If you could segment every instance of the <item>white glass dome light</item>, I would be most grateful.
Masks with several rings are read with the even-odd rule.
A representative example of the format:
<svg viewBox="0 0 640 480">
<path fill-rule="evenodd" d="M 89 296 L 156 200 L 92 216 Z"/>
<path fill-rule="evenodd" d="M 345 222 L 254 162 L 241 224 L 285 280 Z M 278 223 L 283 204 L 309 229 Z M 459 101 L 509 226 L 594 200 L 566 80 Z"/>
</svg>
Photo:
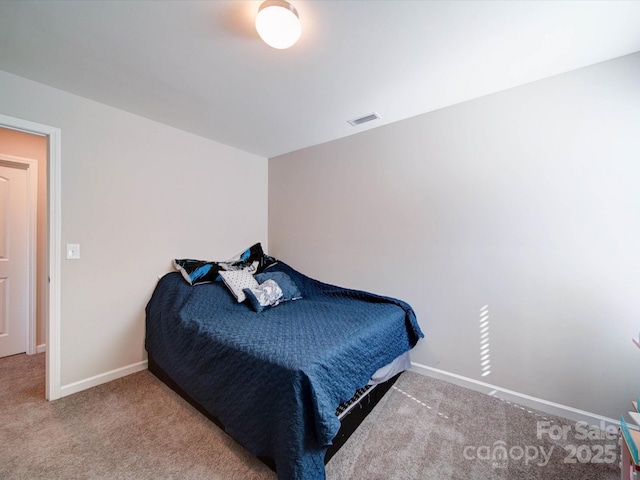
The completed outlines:
<svg viewBox="0 0 640 480">
<path fill-rule="evenodd" d="M 262 40 L 270 46 L 277 49 L 285 49 L 290 47 L 297 42 L 301 34 L 301 24 L 296 10 L 291 4 L 284 0 L 265 0 L 260 7 L 255 22 L 257 31 Z"/>
</svg>

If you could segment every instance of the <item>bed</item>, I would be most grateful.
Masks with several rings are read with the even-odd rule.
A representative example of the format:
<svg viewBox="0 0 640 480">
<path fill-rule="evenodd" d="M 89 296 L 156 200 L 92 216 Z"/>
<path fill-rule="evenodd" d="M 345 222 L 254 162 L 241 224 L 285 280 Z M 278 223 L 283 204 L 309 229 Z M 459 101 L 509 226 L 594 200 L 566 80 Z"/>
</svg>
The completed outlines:
<svg viewBox="0 0 640 480">
<path fill-rule="evenodd" d="M 356 402 L 348 403 L 357 390 L 370 403 L 383 394 L 397 375 L 375 387 L 366 387 L 372 376 L 405 355 L 423 335 L 410 306 L 400 300 L 331 285 L 309 278 L 281 261 L 265 266 L 263 273 L 279 278 L 284 274 L 299 291 L 299 298 L 283 301 L 257 312 L 249 301 L 239 303 L 225 283 L 218 281 L 191 286 L 179 272 L 169 273 L 160 279 L 146 308 L 146 348 L 149 354 L 150 370 L 193 403 L 250 452 L 274 466 L 279 480 L 321 480 L 325 478 L 325 461 L 355 426 L 348 427 L 346 433 L 340 430 Z M 351 423 L 357 423 L 360 415 L 352 415 Z"/>
</svg>

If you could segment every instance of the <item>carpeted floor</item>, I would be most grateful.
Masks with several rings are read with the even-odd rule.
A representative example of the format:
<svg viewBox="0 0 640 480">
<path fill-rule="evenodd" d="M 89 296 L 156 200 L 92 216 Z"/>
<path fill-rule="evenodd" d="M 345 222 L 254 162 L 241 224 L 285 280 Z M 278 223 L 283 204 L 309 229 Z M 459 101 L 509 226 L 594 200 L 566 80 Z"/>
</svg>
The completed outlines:
<svg viewBox="0 0 640 480">
<path fill-rule="evenodd" d="M 51 402 L 44 401 L 44 354 L 34 356 L 21 355 L 0 359 L 0 479 L 85 479 L 276 480 L 275 474 L 153 376 L 145 371 Z M 620 477 L 618 437 L 587 440 L 580 438 L 580 431 L 573 422 L 547 416 L 489 396 L 411 372 L 406 372 L 327 466 L 327 479 L 334 480 L 550 479 L 614 480 Z"/>
</svg>

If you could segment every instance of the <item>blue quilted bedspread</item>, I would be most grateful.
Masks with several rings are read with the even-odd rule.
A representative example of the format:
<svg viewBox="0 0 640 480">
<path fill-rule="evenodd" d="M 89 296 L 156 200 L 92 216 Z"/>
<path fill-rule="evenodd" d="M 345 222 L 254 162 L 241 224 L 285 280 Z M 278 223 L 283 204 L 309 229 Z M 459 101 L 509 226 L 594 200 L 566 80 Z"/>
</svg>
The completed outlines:
<svg viewBox="0 0 640 480">
<path fill-rule="evenodd" d="M 223 423 L 227 433 L 256 456 L 268 456 L 275 459 L 278 480 L 312 480 L 325 478 L 324 458 L 326 450 L 341 425 L 334 412 L 340 403 L 351 398 L 356 389 L 366 384 L 374 372 L 414 346 L 423 335 L 410 306 L 399 300 L 325 284 L 311 279 L 281 262 L 268 269 L 287 273 L 302 292 L 303 299 L 286 302 L 257 314 L 246 302 L 239 305 L 222 282 L 189 286 L 178 272 L 166 275 L 159 282 L 146 309 L 146 348 L 158 364 L 176 383 Z"/>
</svg>

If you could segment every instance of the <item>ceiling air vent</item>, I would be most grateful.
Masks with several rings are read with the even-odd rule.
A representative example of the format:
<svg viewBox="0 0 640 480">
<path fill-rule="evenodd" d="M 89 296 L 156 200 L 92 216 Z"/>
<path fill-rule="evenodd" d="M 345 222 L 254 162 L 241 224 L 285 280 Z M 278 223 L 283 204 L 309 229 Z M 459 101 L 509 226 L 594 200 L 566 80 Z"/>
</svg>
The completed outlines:
<svg viewBox="0 0 640 480">
<path fill-rule="evenodd" d="M 367 122 L 369 122 L 381 118 L 378 114 L 374 112 L 365 116 L 351 120 L 347 122 L 353 126 L 357 126 Z"/>
</svg>

